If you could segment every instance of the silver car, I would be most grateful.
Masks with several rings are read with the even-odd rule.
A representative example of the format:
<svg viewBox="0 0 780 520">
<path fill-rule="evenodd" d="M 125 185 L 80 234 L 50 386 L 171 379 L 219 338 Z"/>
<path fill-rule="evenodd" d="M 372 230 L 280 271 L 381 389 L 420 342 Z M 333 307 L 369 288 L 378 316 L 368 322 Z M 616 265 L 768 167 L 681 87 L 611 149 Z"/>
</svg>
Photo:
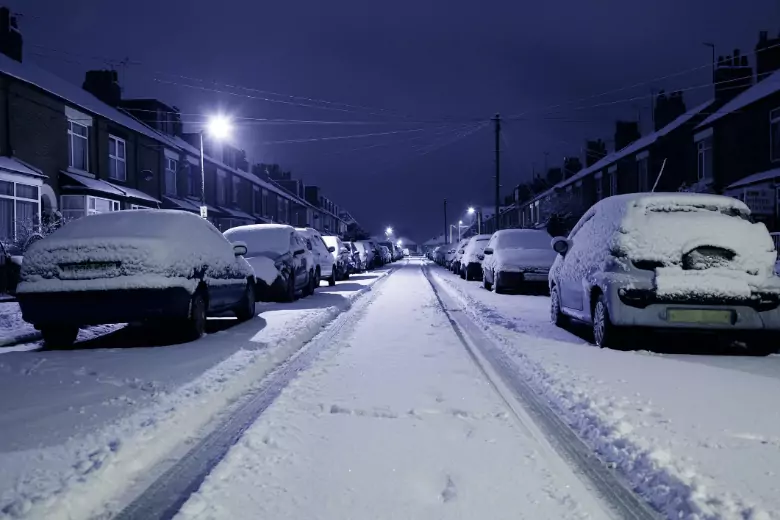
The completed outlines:
<svg viewBox="0 0 780 520">
<path fill-rule="evenodd" d="M 550 245 L 559 254 L 549 275 L 551 319 L 559 326 L 569 317 L 592 325 L 595 344 L 603 347 L 624 345 L 630 341 L 629 331 L 644 328 L 699 332 L 714 331 L 721 337 L 733 337 L 755 353 L 766 354 L 774 351 L 780 324 L 780 278 L 773 273 L 776 254 L 773 242 L 764 224 L 751 222 L 749 208 L 739 200 L 723 196 L 688 193 L 642 193 L 609 197 L 594 205 L 580 220 L 567 238 L 555 237 Z"/>
</svg>

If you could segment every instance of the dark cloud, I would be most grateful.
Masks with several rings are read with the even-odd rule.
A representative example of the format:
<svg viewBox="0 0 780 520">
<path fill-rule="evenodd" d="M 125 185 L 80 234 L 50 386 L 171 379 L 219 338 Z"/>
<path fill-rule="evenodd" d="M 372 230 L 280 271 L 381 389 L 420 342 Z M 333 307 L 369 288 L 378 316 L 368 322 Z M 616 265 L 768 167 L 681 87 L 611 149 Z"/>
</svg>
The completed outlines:
<svg viewBox="0 0 780 520">
<path fill-rule="evenodd" d="M 221 108 L 248 116 L 311 119 L 388 119 L 362 111 L 317 110 L 201 91 L 155 82 L 155 77 L 182 83 L 183 79 L 155 74 L 157 70 L 276 92 L 381 108 L 422 119 L 490 117 L 494 113 L 515 114 L 528 111 L 527 119 L 506 124 L 504 187 L 529 178 L 533 162 L 541 170 L 547 152 L 551 166 L 567 154 L 577 154 L 585 137 L 610 137 L 613 118 L 641 115 L 648 125 L 650 98 L 584 110 L 573 109 L 609 101 L 650 94 L 650 87 L 680 88 L 706 84 L 708 69 L 649 84 L 648 80 L 708 63 L 709 53 L 702 41 L 714 41 L 724 54 L 737 47 L 750 51 L 760 30 L 780 31 L 780 5 L 774 0 L 715 2 L 705 0 L 504 2 L 440 1 L 396 1 L 391 3 L 301 0 L 286 2 L 179 0 L 138 0 L 129 4 L 103 1 L 13 0 L 9 6 L 27 15 L 22 20 L 29 58 L 77 82 L 86 68 L 101 63 L 83 56 L 127 57 L 142 64 L 120 68 L 126 96 L 155 96 L 181 107 L 185 113 L 205 113 Z M 308 182 L 318 184 L 374 231 L 391 222 L 402 234 L 422 239 L 441 229 L 441 199 L 448 197 L 453 217 L 469 203 L 492 203 L 492 136 L 489 128 L 443 147 L 457 132 L 445 134 L 434 125 L 423 133 L 297 144 L 259 145 L 265 141 L 347 135 L 416 128 L 413 124 L 395 126 L 341 127 L 243 125 L 238 139 L 257 161 L 278 161 Z M 633 83 L 644 83 L 640 87 L 575 103 L 570 102 Z M 706 88 L 687 93 L 691 103 L 709 94 Z M 552 114 L 547 107 L 571 101 Z M 68 57 L 51 49 L 75 53 Z"/>
</svg>

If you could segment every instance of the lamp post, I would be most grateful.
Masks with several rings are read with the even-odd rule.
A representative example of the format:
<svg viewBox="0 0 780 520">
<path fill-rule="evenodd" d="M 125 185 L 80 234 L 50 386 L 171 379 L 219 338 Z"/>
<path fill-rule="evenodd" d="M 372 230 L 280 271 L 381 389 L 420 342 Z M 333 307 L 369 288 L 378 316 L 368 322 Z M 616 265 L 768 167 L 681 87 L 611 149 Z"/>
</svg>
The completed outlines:
<svg viewBox="0 0 780 520">
<path fill-rule="evenodd" d="M 204 133 L 207 132 L 211 136 L 219 140 L 223 140 L 229 137 L 232 127 L 230 120 L 224 116 L 213 116 L 207 122 L 206 126 L 200 132 L 200 156 L 201 178 L 201 201 L 200 214 L 203 219 L 207 218 L 207 209 L 205 193 L 205 171 L 204 148 Z"/>
<path fill-rule="evenodd" d="M 476 211 L 474 207 L 469 207 L 467 211 L 468 215 L 472 215 L 476 214 L 477 222 L 477 235 L 481 234 L 482 215 L 481 210 L 477 210 Z"/>
<path fill-rule="evenodd" d="M 452 236 L 453 227 L 454 229 L 456 226 L 456 224 L 451 224 L 449 227 L 449 243 L 453 243 Z M 461 228 L 465 227 L 469 227 L 468 226 L 464 226 L 460 220 L 457 225 L 459 238 L 457 239 L 460 241 Z"/>
</svg>

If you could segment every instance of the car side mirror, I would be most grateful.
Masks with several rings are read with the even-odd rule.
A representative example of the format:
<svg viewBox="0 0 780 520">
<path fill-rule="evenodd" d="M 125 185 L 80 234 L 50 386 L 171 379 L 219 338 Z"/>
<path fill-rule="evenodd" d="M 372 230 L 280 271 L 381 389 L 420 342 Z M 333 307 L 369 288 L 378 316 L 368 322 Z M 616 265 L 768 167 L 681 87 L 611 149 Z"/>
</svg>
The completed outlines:
<svg viewBox="0 0 780 520">
<path fill-rule="evenodd" d="M 571 248 L 572 244 L 570 240 L 564 237 L 556 237 L 552 239 L 551 244 L 552 249 L 557 253 L 564 257 Z"/>
<path fill-rule="evenodd" d="M 305 253 L 305 250 L 303 249 L 299 249 L 294 251 L 294 255 L 297 256 L 301 255 Z"/>
<path fill-rule="evenodd" d="M 460 254 L 464 254 L 464 250 L 462 249 L 461 249 L 457 252 Z"/>
<path fill-rule="evenodd" d="M 247 246 L 245 242 L 240 242 L 238 241 L 233 243 L 233 250 L 234 254 L 236 257 L 241 256 L 245 256 L 247 253 Z"/>
<path fill-rule="evenodd" d="M 334 246 L 330 246 L 329 248 L 328 246 L 328 252 L 333 253 L 335 251 L 335 247 Z"/>
<path fill-rule="evenodd" d="M 491 248 L 486 248 L 484 251 L 484 255 L 492 255 L 494 252 L 495 251 Z"/>
</svg>

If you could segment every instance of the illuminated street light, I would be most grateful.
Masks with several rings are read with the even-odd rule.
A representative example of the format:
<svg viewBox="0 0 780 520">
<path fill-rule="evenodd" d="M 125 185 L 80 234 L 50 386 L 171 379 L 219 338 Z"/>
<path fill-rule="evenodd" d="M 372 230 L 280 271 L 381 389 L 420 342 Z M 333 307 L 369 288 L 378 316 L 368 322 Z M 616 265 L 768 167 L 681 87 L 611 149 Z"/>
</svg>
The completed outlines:
<svg viewBox="0 0 780 520">
<path fill-rule="evenodd" d="M 392 235 L 393 233 L 393 228 L 391 227 L 387 227 L 386 231 L 386 235 Z"/>
<path fill-rule="evenodd" d="M 469 207 L 467 211 L 467 212 L 469 215 L 473 215 L 475 212 L 476 211 L 474 207 Z"/>
<path fill-rule="evenodd" d="M 402 246 L 402 240 L 399 239 L 397 242 L 397 246 L 400 247 Z"/>
<path fill-rule="evenodd" d="M 207 218 L 207 208 L 205 194 L 204 138 L 204 132 L 206 132 L 212 137 L 218 140 L 224 140 L 229 138 L 232 128 L 232 123 L 228 117 L 220 115 L 209 117 L 204 129 L 200 131 L 200 155 L 201 177 L 201 202 L 200 213 L 202 218 Z"/>
</svg>

